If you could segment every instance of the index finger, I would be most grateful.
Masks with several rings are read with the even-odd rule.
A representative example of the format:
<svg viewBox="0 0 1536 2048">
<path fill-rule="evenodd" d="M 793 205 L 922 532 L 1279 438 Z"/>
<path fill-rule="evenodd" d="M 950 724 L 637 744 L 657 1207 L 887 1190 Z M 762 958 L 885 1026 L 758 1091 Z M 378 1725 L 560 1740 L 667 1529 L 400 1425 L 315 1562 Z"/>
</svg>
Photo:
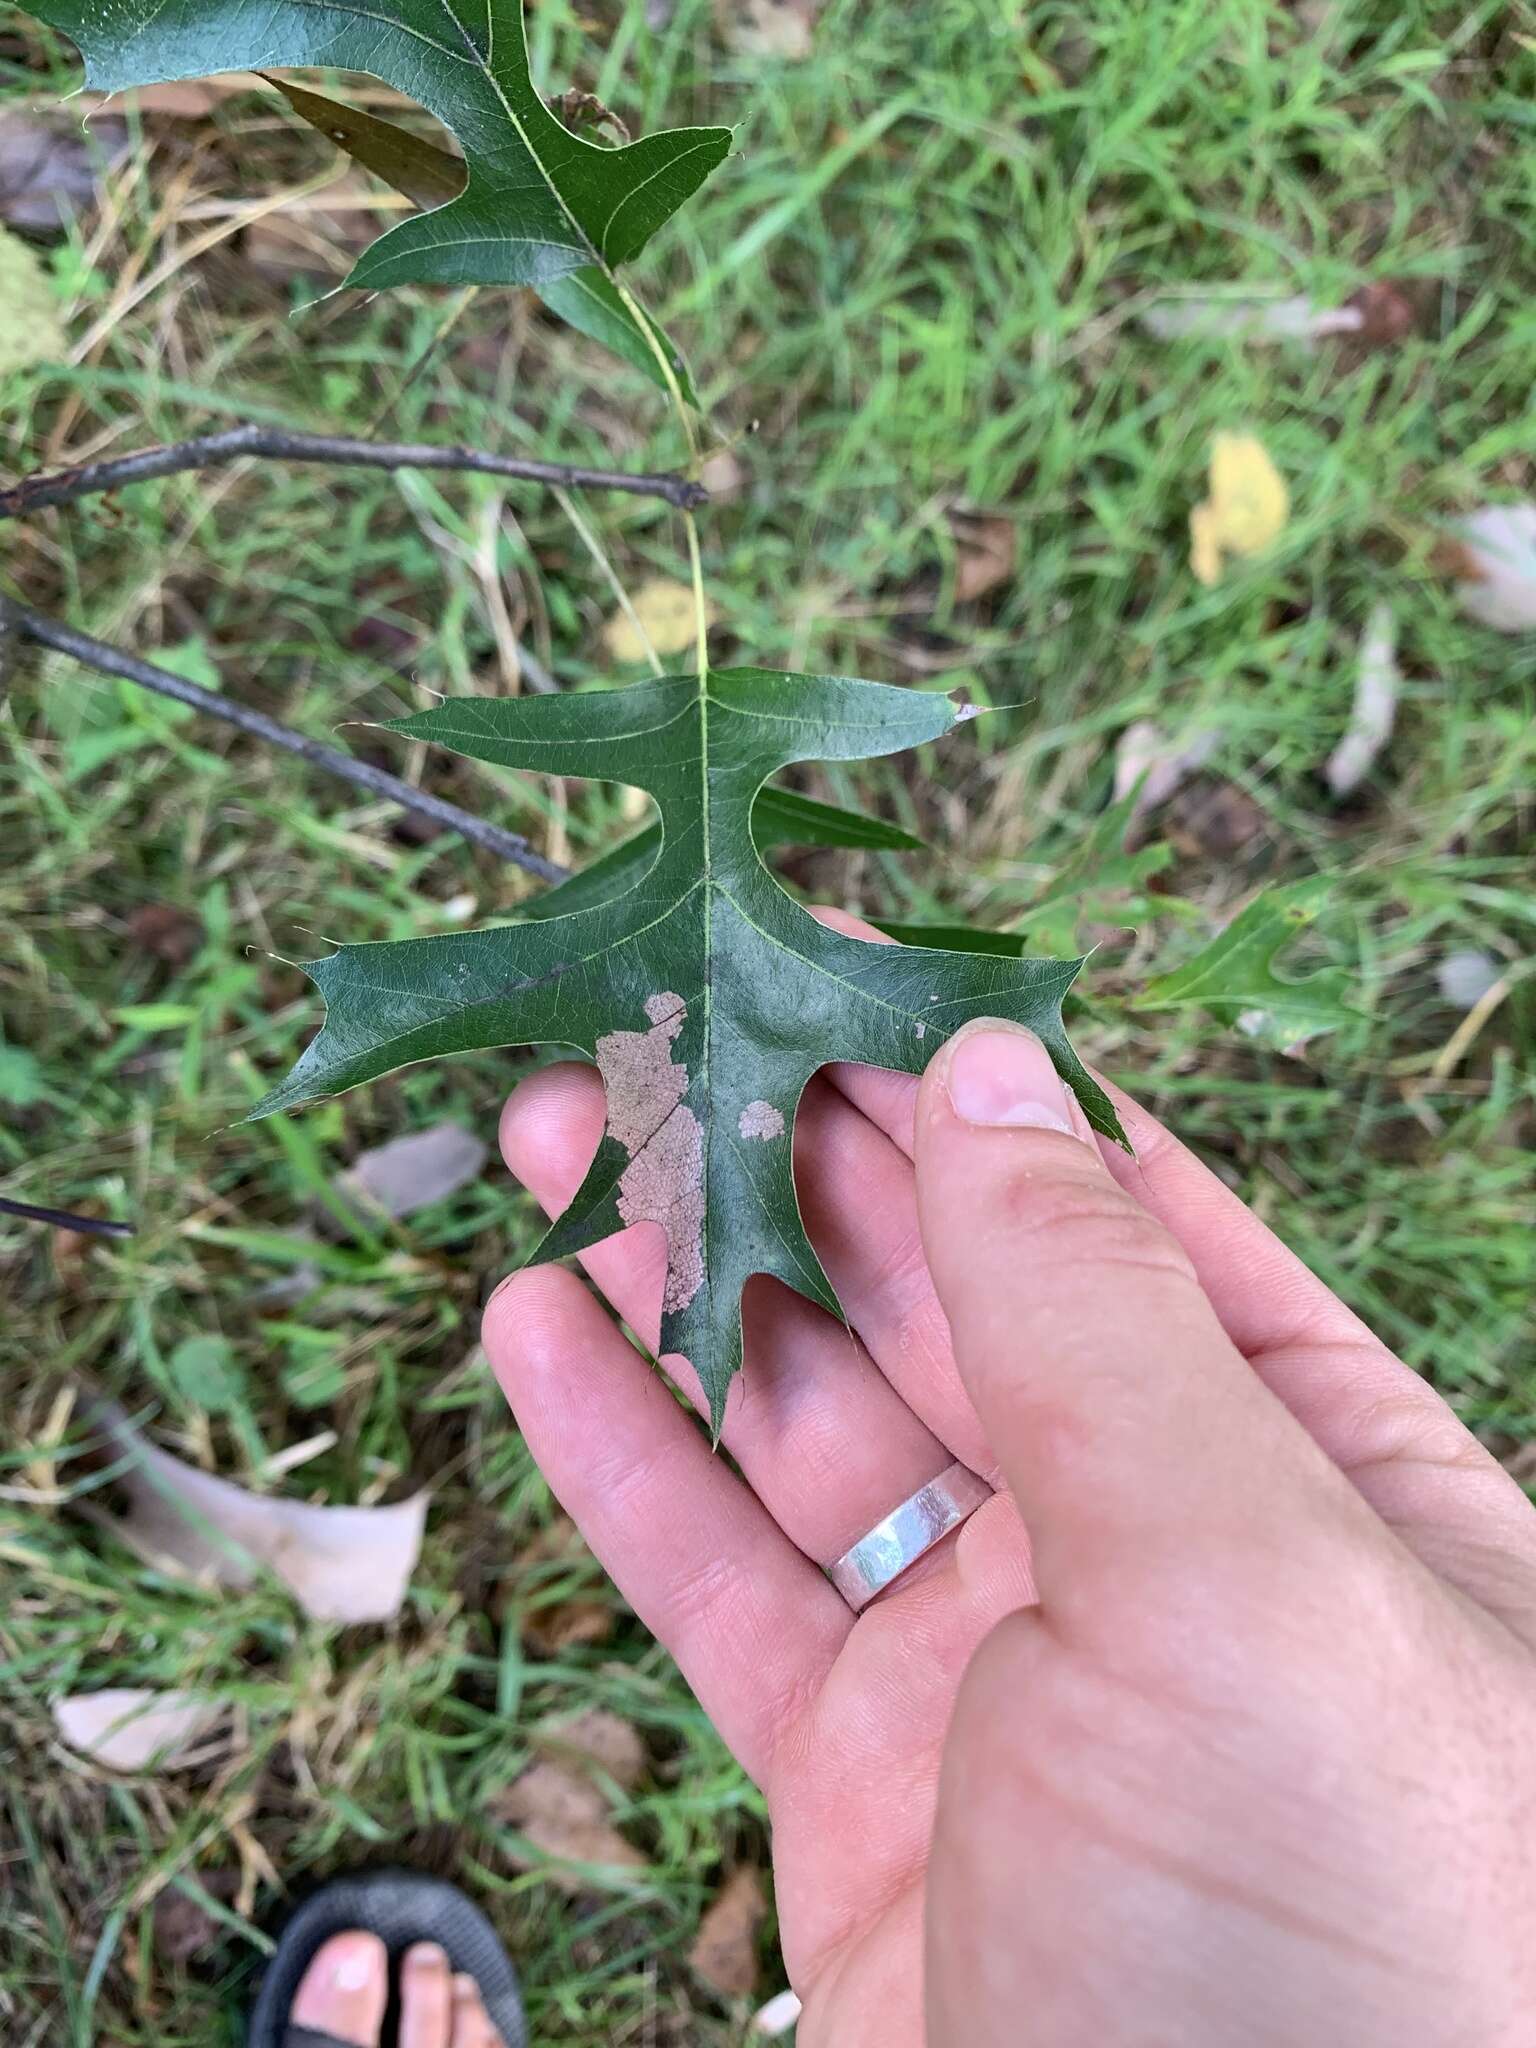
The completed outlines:
<svg viewBox="0 0 1536 2048">
<path fill-rule="evenodd" d="M 1228 1337 L 1285 1405 L 1345 1471 L 1392 1459 L 1410 1448 L 1421 1460 L 1465 1460 L 1476 1441 L 1433 1389 L 1397 1359 L 1353 1312 L 1207 1167 L 1152 1114 L 1118 1087 L 1096 1074 L 1118 1112 L 1135 1156 L 1101 1139 L 1099 1149 L 1111 1176 L 1174 1237 L 1194 1265 L 1195 1274 Z M 840 1063 L 826 1069 L 827 1079 L 911 1158 L 918 1080 L 908 1075 Z M 846 912 L 820 909 L 816 914 L 847 935 L 888 943 L 876 929 Z"/>
</svg>

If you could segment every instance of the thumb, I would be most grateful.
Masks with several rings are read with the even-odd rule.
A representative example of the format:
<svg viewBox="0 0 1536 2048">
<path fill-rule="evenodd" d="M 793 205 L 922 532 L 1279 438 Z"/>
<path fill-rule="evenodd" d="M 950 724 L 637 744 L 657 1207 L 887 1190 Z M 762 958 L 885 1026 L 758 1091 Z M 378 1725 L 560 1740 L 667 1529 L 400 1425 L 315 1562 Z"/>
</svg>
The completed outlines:
<svg viewBox="0 0 1536 2048">
<path fill-rule="evenodd" d="M 1059 1611 L 1082 1598 L 1091 1612 L 1104 1585 L 1209 1559 L 1295 1552 L 1286 1480 L 1325 1499 L 1342 1483 L 1304 1433 L 1256 1377 L 1224 1332 L 1181 1246 L 1108 1174 L 1089 1126 L 1035 1034 L 1010 1024 L 978 1019 L 941 1047 L 923 1079 L 916 1117 L 916 1177 L 921 1234 L 934 1285 L 950 1325 L 958 1369 L 1030 1530 L 1042 1600 Z"/>
</svg>

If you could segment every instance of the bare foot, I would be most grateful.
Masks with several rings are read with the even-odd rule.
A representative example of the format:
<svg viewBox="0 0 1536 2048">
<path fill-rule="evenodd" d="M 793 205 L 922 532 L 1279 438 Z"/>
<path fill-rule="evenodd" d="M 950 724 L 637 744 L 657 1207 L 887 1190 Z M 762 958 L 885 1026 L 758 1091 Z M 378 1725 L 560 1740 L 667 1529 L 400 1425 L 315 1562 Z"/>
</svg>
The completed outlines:
<svg viewBox="0 0 1536 2048">
<path fill-rule="evenodd" d="M 292 2023 L 328 2034 L 354 2048 L 377 2048 L 388 2001 L 389 1973 L 387 1952 L 378 1938 L 359 1929 L 333 1936 L 315 1954 L 293 2000 Z M 444 1950 L 432 1943 L 421 1943 L 407 1951 L 401 1962 L 399 2048 L 503 2048 L 502 2039 L 487 2015 L 474 1978 L 452 1973 Z"/>
</svg>

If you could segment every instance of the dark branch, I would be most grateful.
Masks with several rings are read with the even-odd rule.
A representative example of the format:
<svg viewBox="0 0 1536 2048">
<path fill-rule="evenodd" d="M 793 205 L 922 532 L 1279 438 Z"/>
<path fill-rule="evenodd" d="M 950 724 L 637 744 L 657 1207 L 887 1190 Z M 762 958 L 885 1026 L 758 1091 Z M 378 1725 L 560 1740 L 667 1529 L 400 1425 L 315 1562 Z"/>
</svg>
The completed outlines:
<svg viewBox="0 0 1536 2048">
<path fill-rule="evenodd" d="M 84 1234 L 122 1238 L 134 1235 L 134 1226 L 122 1222 L 91 1217 L 0 1197 L 0 1213 L 46 1224 L 55 1228 L 72 1230 Z"/>
<path fill-rule="evenodd" d="M 386 772 L 310 738 L 270 718 L 0 595 L 0 640 L 8 633 L 66 655 L 101 673 L 118 677 L 187 705 L 267 743 L 280 747 L 372 794 L 456 832 L 479 847 L 550 883 L 566 879 L 567 870 L 538 853 L 524 838 L 489 823 Z"/>
<path fill-rule="evenodd" d="M 462 446 L 381 442 L 297 432 L 251 423 L 27 479 L 0 491 L 0 520 L 137 482 L 248 457 L 379 468 L 466 471 L 564 487 L 612 490 L 660 498 L 685 510 L 708 500 L 703 486 L 678 474 L 613 471 L 499 455 Z"/>
</svg>

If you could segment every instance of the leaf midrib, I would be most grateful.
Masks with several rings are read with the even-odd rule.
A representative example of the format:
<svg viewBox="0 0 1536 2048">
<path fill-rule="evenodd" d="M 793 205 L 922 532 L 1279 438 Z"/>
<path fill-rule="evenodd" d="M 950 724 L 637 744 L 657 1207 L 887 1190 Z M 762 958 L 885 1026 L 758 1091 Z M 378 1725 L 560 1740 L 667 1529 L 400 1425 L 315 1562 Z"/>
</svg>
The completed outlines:
<svg viewBox="0 0 1536 2048">
<path fill-rule="evenodd" d="M 710 1256 L 710 1180 L 713 1117 L 710 1090 L 713 1014 L 713 921 L 714 871 L 709 751 L 709 675 L 707 649 L 701 613 L 697 673 L 697 695 L 699 707 L 699 737 L 698 766 L 701 810 L 704 905 L 703 940 L 704 962 L 703 987 L 703 1023 L 701 1151 L 702 1197 L 700 1243 L 706 1314 L 713 1330 L 713 1286 Z"/>
<path fill-rule="evenodd" d="M 401 30 L 447 58 L 474 70 L 485 79 L 528 156 L 562 212 L 581 247 L 588 251 L 592 262 L 613 282 L 611 269 L 573 213 L 493 70 L 495 24 L 493 10 L 487 10 L 488 49 L 483 57 L 464 22 L 454 12 L 449 0 L 438 1 L 467 48 L 463 55 L 419 29 L 350 0 L 294 0 L 297 5 L 317 11 L 340 12 L 380 22 L 384 26 Z M 526 39 L 525 17 L 520 14 L 518 26 L 529 90 L 536 93 Z M 466 176 L 473 177 L 474 169 L 466 155 Z M 580 147 L 590 147 L 575 135 L 572 140 Z M 532 244 L 539 238 L 523 237 Z"/>
</svg>

